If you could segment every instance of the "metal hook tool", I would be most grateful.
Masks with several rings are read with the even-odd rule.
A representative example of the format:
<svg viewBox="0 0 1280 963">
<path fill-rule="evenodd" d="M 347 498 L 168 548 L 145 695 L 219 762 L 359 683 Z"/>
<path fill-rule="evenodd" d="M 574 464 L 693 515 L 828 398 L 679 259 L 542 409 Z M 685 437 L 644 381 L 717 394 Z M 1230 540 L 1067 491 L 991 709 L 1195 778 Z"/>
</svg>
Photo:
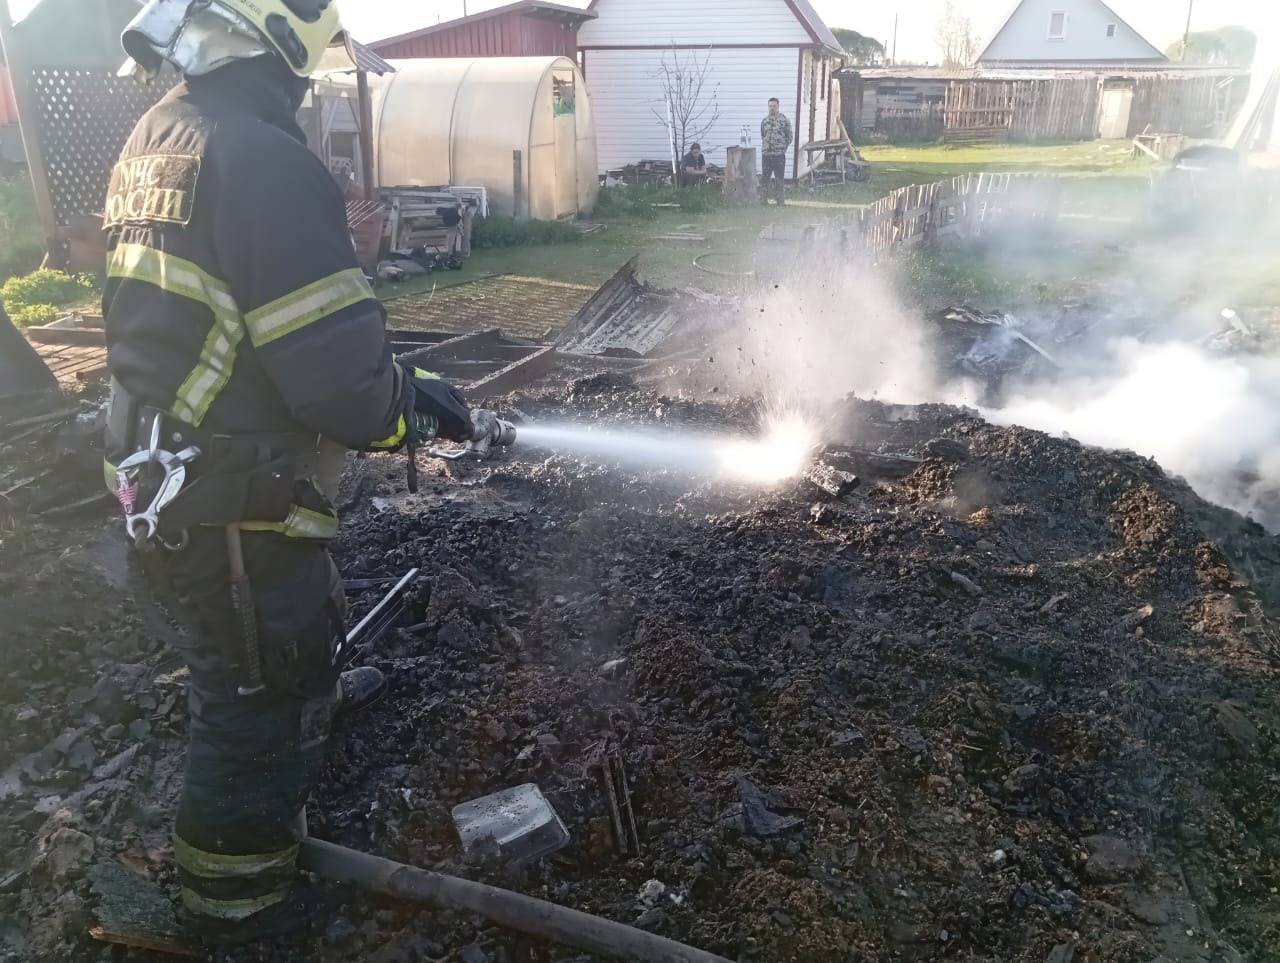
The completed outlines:
<svg viewBox="0 0 1280 963">
<path fill-rule="evenodd" d="M 127 531 L 137 547 L 141 549 L 158 536 L 160 512 L 173 502 L 184 486 L 186 479 L 186 466 L 201 455 L 199 447 L 190 446 L 175 454 L 159 447 L 162 417 L 158 414 L 153 420 L 148 447 L 125 459 L 117 468 L 117 488 L 118 496 L 125 513 Z M 134 511 L 139 477 L 150 466 L 158 466 L 164 473 L 155 495 L 146 509 L 141 512 Z M 178 543 L 172 544 L 160 540 L 165 547 L 175 551 L 185 547 L 188 535 L 184 532 Z"/>
</svg>

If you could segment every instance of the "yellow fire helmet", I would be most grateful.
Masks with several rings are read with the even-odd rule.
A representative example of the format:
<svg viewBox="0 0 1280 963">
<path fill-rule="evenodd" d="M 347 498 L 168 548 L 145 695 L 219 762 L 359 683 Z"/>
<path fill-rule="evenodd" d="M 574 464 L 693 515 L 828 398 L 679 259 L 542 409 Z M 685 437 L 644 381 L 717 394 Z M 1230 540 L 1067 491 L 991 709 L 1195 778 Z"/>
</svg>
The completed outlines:
<svg viewBox="0 0 1280 963">
<path fill-rule="evenodd" d="M 203 75 L 231 61 L 276 52 L 298 76 L 308 77 L 315 72 L 326 50 L 334 44 L 346 45 L 336 0 L 143 0 L 144 8 L 123 32 L 122 45 L 132 60 L 145 72 L 153 75 L 166 60 L 188 75 Z"/>
<path fill-rule="evenodd" d="M 324 52 L 342 33 L 337 0 L 214 0 L 215 5 L 222 5 L 250 22 L 267 38 L 297 75 L 307 77 L 314 73 Z"/>
</svg>

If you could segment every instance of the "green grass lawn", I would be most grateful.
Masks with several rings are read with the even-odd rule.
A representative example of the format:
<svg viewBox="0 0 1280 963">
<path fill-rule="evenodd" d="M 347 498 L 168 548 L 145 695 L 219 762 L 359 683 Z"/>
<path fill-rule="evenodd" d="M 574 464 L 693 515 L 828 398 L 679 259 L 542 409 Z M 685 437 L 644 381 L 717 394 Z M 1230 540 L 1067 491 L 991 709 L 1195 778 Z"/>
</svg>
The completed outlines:
<svg viewBox="0 0 1280 963">
<path fill-rule="evenodd" d="M 722 255 L 707 261 L 724 272 L 741 268 L 761 229 L 772 223 L 813 223 L 874 201 L 900 187 L 974 173 L 1038 172 L 1057 173 L 1068 179 L 1064 210 L 1084 218 L 1127 218 L 1142 210 L 1151 163 L 1133 159 L 1121 141 L 1035 146 L 1024 145 L 888 147 L 863 147 L 863 154 L 875 166 L 869 183 L 831 187 L 812 194 L 803 185 L 793 189 L 786 208 L 758 206 L 690 214 L 675 208 L 654 208 L 651 218 L 609 214 L 598 217 L 604 229 L 571 243 L 475 251 L 461 272 L 438 275 L 382 291 L 388 299 L 435 287 L 439 289 L 494 274 L 517 274 L 596 286 L 609 278 L 629 258 L 639 253 L 642 274 L 660 287 L 717 286 L 725 282 L 693 266 L 694 259 L 706 253 Z M 698 235 L 698 240 L 666 239 L 662 236 L 680 233 Z"/>
<path fill-rule="evenodd" d="M 865 158 L 875 164 L 886 180 L 901 179 L 895 186 L 917 182 L 918 178 L 933 180 L 983 171 L 1001 173 L 1033 170 L 1075 177 L 1115 176 L 1145 178 L 1153 162 L 1132 159 L 1130 141 L 1096 141 L 1081 143 L 1034 145 L 1009 144 L 1000 145 L 957 146 L 935 145 L 916 147 L 871 146 L 860 148 Z"/>
</svg>

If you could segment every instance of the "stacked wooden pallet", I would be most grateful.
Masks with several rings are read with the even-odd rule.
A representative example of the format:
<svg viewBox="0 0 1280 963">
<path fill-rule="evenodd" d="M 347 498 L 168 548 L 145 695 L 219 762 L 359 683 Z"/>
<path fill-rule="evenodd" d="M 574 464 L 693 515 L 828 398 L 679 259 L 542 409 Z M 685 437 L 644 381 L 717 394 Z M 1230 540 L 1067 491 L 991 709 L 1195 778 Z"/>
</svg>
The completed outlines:
<svg viewBox="0 0 1280 963">
<path fill-rule="evenodd" d="M 384 236 L 391 251 L 409 251 L 419 247 L 440 253 L 469 255 L 470 251 L 474 209 L 452 193 L 443 189 L 396 187 L 381 190 L 381 197 L 388 210 L 387 225 Z M 447 212 L 456 216 L 457 221 L 451 225 Z"/>
</svg>

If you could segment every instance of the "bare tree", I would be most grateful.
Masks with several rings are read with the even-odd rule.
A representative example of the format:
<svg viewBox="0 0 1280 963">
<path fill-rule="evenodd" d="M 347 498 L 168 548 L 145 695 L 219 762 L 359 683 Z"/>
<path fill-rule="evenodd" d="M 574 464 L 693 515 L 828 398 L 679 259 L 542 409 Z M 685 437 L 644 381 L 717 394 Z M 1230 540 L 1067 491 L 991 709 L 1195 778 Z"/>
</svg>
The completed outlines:
<svg viewBox="0 0 1280 963">
<path fill-rule="evenodd" d="M 698 142 L 713 129 L 720 117 L 718 102 L 718 83 L 711 80 L 710 53 L 684 52 L 673 46 L 672 50 L 664 54 L 657 76 L 662 90 L 661 105 L 651 108 L 660 125 L 667 129 L 676 179 L 678 183 L 679 165 L 691 144 Z"/>
<path fill-rule="evenodd" d="M 977 55 L 977 42 L 970 19 L 957 8 L 953 0 L 947 0 L 942 19 L 939 23 L 936 38 L 943 55 L 943 66 L 949 68 L 971 67 Z"/>
</svg>

